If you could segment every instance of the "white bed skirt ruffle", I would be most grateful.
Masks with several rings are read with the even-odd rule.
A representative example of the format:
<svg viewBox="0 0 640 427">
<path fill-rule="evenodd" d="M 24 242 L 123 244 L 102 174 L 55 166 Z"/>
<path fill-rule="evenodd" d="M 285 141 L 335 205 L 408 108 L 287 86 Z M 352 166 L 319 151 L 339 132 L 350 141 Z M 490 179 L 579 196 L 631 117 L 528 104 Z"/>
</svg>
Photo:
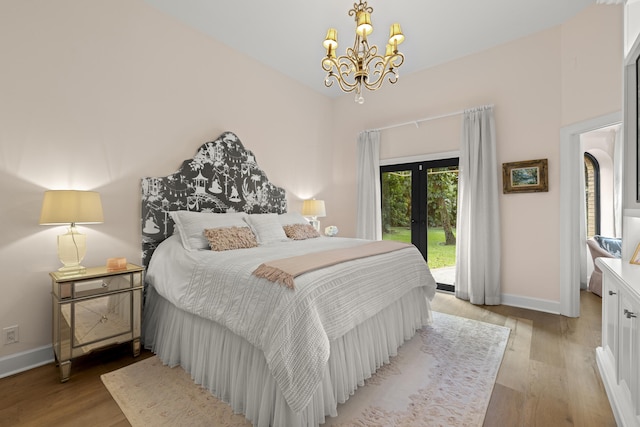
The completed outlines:
<svg viewBox="0 0 640 427">
<path fill-rule="evenodd" d="M 413 336 L 416 330 L 431 322 L 431 311 L 429 301 L 423 288 L 417 288 L 341 337 L 330 343 L 330 355 L 323 379 L 308 406 L 299 413 L 294 413 L 287 404 L 268 368 L 263 352 L 226 328 L 213 321 L 196 316 L 179 309 L 159 295 L 149 285 L 145 303 L 142 336 L 144 347 L 155 352 L 163 363 L 170 366 L 180 366 L 191 375 L 194 381 L 231 406 L 234 412 L 244 414 L 256 427 L 283 426 L 317 426 L 325 422 L 325 416 L 337 416 L 337 404 L 345 402 L 356 389 L 392 356 L 396 356 L 398 347 Z"/>
</svg>

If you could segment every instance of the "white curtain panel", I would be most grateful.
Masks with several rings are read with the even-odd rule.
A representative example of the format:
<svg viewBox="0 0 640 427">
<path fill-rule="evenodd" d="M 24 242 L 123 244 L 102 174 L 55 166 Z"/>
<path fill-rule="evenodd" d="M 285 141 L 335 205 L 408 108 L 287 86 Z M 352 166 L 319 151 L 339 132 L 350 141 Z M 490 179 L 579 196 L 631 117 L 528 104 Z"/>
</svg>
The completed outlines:
<svg viewBox="0 0 640 427">
<path fill-rule="evenodd" d="M 456 278 L 455 293 L 458 298 L 468 300 L 474 304 L 499 305 L 501 300 L 500 260 L 501 256 L 500 239 L 498 168 L 496 157 L 496 149 L 494 116 L 492 105 L 463 111 L 463 127 L 459 167 L 458 211 L 457 216 Z"/>
<path fill-rule="evenodd" d="M 357 222 L 356 237 L 373 240 L 382 240 L 381 214 L 380 171 L 379 157 L 380 145 L 380 132 L 376 130 L 361 132 L 358 137 L 357 150 Z"/>
</svg>

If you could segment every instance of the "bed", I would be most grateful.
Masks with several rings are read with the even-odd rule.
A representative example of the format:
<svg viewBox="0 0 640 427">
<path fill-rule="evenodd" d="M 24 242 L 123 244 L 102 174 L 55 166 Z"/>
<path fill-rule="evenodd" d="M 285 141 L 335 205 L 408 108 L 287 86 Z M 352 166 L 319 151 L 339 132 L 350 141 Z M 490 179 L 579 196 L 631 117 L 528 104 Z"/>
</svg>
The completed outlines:
<svg viewBox="0 0 640 427">
<path fill-rule="evenodd" d="M 319 235 L 298 212 L 287 212 L 286 192 L 269 181 L 252 154 L 232 132 L 225 132 L 215 140 L 204 144 L 171 176 L 142 178 L 142 207 L 141 211 L 143 263 L 146 267 L 142 343 L 153 352 L 167 365 L 183 367 L 195 381 L 258 426 L 317 426 L 337 415 L 338 405 L 343 403 L 419 329 L 431 321 L 430 302 L 437 286 L 422 256 L 414 246 Z M 284 266 L 305 266 L 294 272 Z"/>
</svg>

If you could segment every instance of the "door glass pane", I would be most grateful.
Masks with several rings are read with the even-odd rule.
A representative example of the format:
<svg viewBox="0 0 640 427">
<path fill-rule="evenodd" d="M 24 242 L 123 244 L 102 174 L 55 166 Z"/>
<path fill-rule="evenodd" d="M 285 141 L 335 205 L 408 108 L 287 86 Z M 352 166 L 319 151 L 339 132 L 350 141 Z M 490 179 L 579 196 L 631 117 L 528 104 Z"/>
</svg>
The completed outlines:
<svg viewBox="0 0 640 427">
<path fill-rule="evenodd" d="M 429 266 L 437 282 L 441 284 L 453 286 L 455 281 L 456 247 L 456 226 L 458 179 L 458 166 L 449 166 L 427 169 L 427 258 Z"/>
<path fill-rule="evenodd" d="M 418 162 L 409 164 L 385 166 L 381 168 L 382 230 L 383 239 L 399 241 L 414 244 L 424 256 L 438 284 L 439 289 L 453 291 L 455 283 L 457 195 L 458 183 L 458 158 L 453 158 L 424 162 Z"/>
<path fill-rule="evenodd" d="M 382 189 L 382 228 L 383 240 L 391 240 L 400 241 L 408 243 L 412 243 L 411 234 L 411 193 L 412 179 L 411 170 L 399 170 L 401 171 L 381 172 Z"/>
</svg>

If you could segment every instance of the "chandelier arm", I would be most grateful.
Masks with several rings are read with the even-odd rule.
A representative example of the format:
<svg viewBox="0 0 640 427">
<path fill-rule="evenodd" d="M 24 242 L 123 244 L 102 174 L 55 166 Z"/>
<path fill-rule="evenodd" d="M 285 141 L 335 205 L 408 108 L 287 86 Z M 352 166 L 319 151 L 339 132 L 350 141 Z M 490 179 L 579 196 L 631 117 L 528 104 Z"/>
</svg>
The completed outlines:
<svg viewBox="0 0 640 427">
<path fill-rule="evenodd" d="M 359 67 L 357 55 L 349 47 L 347 50 L 347 55 L 344 55 L 337 58 L 337 68 L 340 74 L 341 78 L 346 79 L 353 70 L 358 70 Z"/>
<path fill-rule="evenodd" d="M 385 60 L 385 58 L 379 55 L 368 55 L 364 63 L 364 67 L 371 70 L 365 83 L 366 88 L 377 86 L 377 82 L 380 80 L 380 76 L 384 74 L 388 64 Z M 369 51 L 374 51 L 375 46 L 374 47 Z M 376 47 L 375 51 L 377 51 Z"/>
<path fill-rule="evenodd" d="M 378 70 L 374 71 L 373 75 L 375 79 L 368 80 L 364 82 L 364 86 L 369 90 L 375 90 L 381 87 L 384 81 L 385 76 L 387 76 L 390 72 L 395 74 L 395 70 L 391 69 L 384 69 L 382 70 Z"/>
<path fill-rule="evenodd" d="M 369 90 L 373 91 L 379 89 L 382 85 L 384 81 L 384 78 L 388 76 L 388 80 L 391 84 L 395 84 L 398 80 L 398 76 L 395 69 L 388 69 L 378 77 L 375 81 L 371 82 L 364 82 L 364 86 Z"/>
<path fill-rule="evenodd" d="M 401 66 L 404 61 L 404 56 L 400 53 L 399 53 L 387 58 L 380 56 L 373 58 L 368 62 L 370 62 L 374 59 L 378 60 L 373 66 L 374 71 L 373 74 L 378 76 L 380 73 L 384 73 L 387 67 L 392 70 Z M 371 64 L 366 64 L 369 66 Z"/>
<path fill-rule="evenodd" d="M 377 56 L 369 60 L 370 64 L 374 59 L 378 61 L 373 66 L 373 71 L 372 75 L 375 79 L 369 79 L 362 84 L 369 90 L 376 90 L 381 87 L 386 76 L 391 84 L 395 84 L 398 80 L 399 76 L 395 69 L 404 62 L 404 56 L 400 53 L 398 53 L 387 59 L 381 56 Z"/>
<path fill-rule="evenodd" d="M 352 67 L 357 67 L 357 65 L 352 57 L 342 56 L 338 58 L 341 60 L 340 65 L 339 73 L 340 77 L 339 83 L 342 90 L 347 93 L 351 92 L 356 89 L 360 85 L 357 79 L 352 82 L 348 80 L 350 75 Z"/>
<path fill-rule="evenodd" d="M 353 82 L 349 82 L 348 79 L 352 67 L 357 66 L 353 58 L 348 56 L 341 56 L 337 58 L 323 58 L 322 67 L 328 73 L 325 79 L 325 86 L 330 88 L 335 80 L 343 91 L 348 93 L 353 91 L 358 87 L 359 83 L 358 81 Z"/>
<path fill-rule="evenodd" d="M 335 73 L 331 72 L 327 76 L 325 80 L 325 87 L 331 87 L 335 81 L 337 82 L 343 92 L 349 93 L 354 91 L 358 87 L 357 83 L 352 84 L 342 79 Z M 328 80 L 332 78 L 334 80 Z"/>
<path fill-rule="evenodd" d="M 366 44 L 368 47 L 368 42 L 366 41 L 366 37 L 363 41 L 360 36 L 356 32 L 356 35 L 353 46 L 351 49 L 351 51 L 356 53 L 356 55 L 359 50 L 359 47 L 360 43 Z M 347 48 L 347 53 L 349 52 L 349 48 Z"/>
<path fill-rule="evenodd" d="M 372 61 L 376 60 L 377 61 L 384 61 L 383 57 L 377 54 L 378 50 L 377 46 L 373 45 L 375 46 L 369 48 L 364 52 L 363 61 L 363 67 L 367 69 L 368 69 Z"/>
<path fill-rule="evenodd" d="M 398 52 L 397 53 L 391 56 L 388 60 L 388 61 L 392 66 L 392 68 L 399 68 L 404 62 L 404 56 L 402 53 Z"/>
</svg>

